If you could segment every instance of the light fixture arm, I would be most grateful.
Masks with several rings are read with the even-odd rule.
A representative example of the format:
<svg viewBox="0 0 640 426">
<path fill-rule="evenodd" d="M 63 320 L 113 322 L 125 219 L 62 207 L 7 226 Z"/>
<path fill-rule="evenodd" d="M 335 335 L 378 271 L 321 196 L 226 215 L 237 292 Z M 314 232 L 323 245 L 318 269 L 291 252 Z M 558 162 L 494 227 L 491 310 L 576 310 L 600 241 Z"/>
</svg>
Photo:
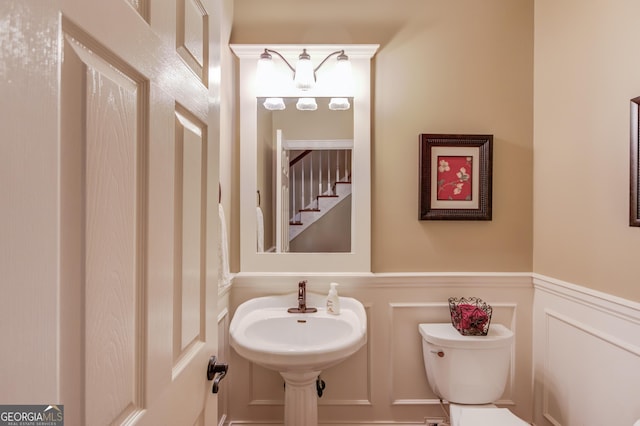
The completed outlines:
<svg viewBox="0 0 640 426">
<path fill-rule="evenodd" d="M 295 74 L 295 69 L 287 60 L 284 56 L 277 51 L 265 48 L 263 54 L 261 54 L 261 58 L 264 57 L 270 57 L 270 53 L 271 53 L 275 54 L 281 58 L 294 74 Z"/>
<path fill-rule="evenodd" d="M 329 54 L 322 60 L 318 66 L 314 68 L 314 74 L 318 71 L 327 60 L 333 56 L 338 55 L 338 60 L 348 60 L 348 56 L 346 55 L 344 50 L 338 50 Z M 295 74 L 295 69 L 287 60 L 282 54 L 275 50 L 265 48 L 263 53 L 261 54 L 261 58 L 269 58 L 272 56 L 269 54 L 275 54 L 282 59 L 291 71 Z M 301 55 L 309 56 L 305 49 L 303 49 L 303 53 Z"/>
<path fill-rule="evenodd" d="M 334 52 L 333 52 L 326 56 L 321 62 L 314 70 L 314 74 L 318 71 L 325 62 L 331 57 L 335 55 L 339 55 L 337 59 L 343 59 L 348 60 L 348 56 L 345 54 L 344 50 L 339 50 Z"/>
</svg>

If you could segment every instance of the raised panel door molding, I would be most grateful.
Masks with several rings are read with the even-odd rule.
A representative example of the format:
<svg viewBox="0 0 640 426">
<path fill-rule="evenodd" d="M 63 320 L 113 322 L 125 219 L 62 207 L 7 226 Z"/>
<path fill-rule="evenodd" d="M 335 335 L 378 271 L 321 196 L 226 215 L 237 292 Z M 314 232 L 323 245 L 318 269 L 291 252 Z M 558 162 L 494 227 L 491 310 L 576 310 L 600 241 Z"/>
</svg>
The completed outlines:
<svg viewBox="0 0 640 426">
<path fill-rule="evenodd" d="M 124 0 L 131 5 L 134 10 L 148 23 L 150 14 L 149 11 L 149 0 Z"/>
<path fill-rule="evenodd" d="M 173 329 L 174 360 L 173 377 L 177 376 L 184 365 L 188 364 L 199 351 L 204 343 L 206 314 L 202 300 L 206 285 L 204 268 L 205 260 L 206 214 L 206 177 L 207 127 L 183 106 L 177 104 L 175 111 L 175 126 L 176 130 L 175 147 L 175 238 L 174 314 Z"/>
<path fill-rule="evenodd" d="M 176 48 L 179 55 L 194 73 L 198 76 L 205 86 L 208 86 L 208 68 L 204 66 L 208 61 L 208 53 L 209 49 L 208 42 L 208 14 L 202 3 L 198 0 L 177 0 L 176 28 Z"/>
<path fill-rule="evenodd" d="M 119 423 L 135 417 L 142 411 L 145 391 L 143 361 L 146 347 L 136 336 L 145 335 L 145 260 L 146 175 L 148 83 L 138 73 L 69 22 L 64 21 L 64 49 L 66 60 L 62 72 L 62 97 L 69 108 L 64 111 L 80 111 L 84 113 L 64 115 L 61 119 L 64 129 L 75 136 L 73 143 L 79 143 L 80 153 L 67 164 L 82 182 L 75 189 L 80 216 L 73 233 L 78 239 L 77 265 L 82 267 L 76 275 L 84 300 L 84 361 L 85 419 L 100 423 Z"/>
</svg>

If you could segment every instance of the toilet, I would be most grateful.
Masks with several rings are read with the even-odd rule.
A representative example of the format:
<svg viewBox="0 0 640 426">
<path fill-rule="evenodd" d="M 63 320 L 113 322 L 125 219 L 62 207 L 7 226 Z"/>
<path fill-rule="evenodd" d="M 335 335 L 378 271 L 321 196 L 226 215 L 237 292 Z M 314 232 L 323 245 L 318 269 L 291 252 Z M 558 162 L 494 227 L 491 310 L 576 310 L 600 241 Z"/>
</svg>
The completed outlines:
<svg viewBox="0 0 640 426">
<path fill-rule="evenodd" d="M 434 393 L 450 403 L 450 426 L 524 426 L 530 425 L 507 409 L 496 407 L 493 403 L 502 396 L 509 373 L 511 349 L 513 342 L 513 332 L 501 324 L 490 325 L 487 336 L 463 336 L 449 323 L 419 324 L 419 331 L 422 337 L 423 356 L 428 382 Z"/>
</svg>

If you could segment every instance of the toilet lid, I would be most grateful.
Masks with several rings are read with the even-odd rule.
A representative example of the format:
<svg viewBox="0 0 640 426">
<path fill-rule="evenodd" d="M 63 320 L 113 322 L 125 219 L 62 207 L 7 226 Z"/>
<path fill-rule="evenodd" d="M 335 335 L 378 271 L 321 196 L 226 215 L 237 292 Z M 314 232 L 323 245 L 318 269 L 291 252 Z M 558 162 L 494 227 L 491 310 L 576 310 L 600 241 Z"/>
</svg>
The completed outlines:
<svg viewBox="0 0 640 426">
<path fill-rule="evenodd" d="M 521 419 L 506 408 L 463 408 L 461 411 L 459 426 L 529 426 L 530 424 Z"/>
</svg>

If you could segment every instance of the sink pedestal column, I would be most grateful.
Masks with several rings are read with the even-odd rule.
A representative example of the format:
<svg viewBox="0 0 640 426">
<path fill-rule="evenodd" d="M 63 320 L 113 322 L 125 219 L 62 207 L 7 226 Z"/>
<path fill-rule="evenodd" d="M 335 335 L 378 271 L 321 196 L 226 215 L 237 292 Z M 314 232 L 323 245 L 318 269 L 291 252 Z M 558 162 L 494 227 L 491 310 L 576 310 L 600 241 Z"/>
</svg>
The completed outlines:
<svg viewBox="0 0 640 426">
<path fill-rule="evenodd" d="M 317 426 L 318 422 L 317 407 L 317 397 L 316 381 L 321 371 L 308 371 L 306 372 L 279 372 L 286 382 L 284 408 L 285 409 L 284 422 L 284 426 Z"/>
</svg>

